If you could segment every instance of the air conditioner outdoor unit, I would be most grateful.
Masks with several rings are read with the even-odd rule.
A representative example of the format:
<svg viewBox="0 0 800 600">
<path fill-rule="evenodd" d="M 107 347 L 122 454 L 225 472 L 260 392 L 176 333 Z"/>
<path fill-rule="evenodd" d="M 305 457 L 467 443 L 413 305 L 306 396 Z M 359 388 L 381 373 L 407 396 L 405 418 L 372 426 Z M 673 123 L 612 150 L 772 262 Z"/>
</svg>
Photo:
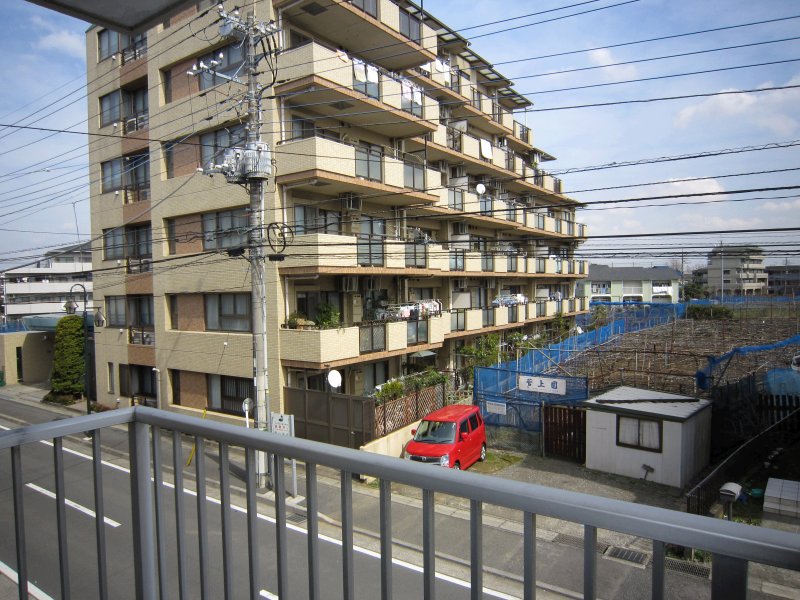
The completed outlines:
<svg viewBox="0 0 800 600">
<path fill-rule="evenodd" d="M 349 192 L 347 193 L 340 194 L 340 199 L 342 202 L 342 206 L 343 210 L 350 211 L 362 211 L 362 200 L 359 195 L 354 193 Z"/>
<path fill-rule="evenodd" d="M 467 288 L 468 280 L 465 278 L 457 278 L 453 279 L 453 289 L 460 289 L 462 290 Z"/>
<path fill-rule="evenodd" d="M 468 224 L 463 221 L 452 223 L 453 235 L 468 235 Z"/>
<path fill-rule="evenodd" d="M 339 291 L 344 292 L 356 292 L 358 287 L 358 280 L 357 276 L 341 276 L 339 279 Z"/>
</svg>

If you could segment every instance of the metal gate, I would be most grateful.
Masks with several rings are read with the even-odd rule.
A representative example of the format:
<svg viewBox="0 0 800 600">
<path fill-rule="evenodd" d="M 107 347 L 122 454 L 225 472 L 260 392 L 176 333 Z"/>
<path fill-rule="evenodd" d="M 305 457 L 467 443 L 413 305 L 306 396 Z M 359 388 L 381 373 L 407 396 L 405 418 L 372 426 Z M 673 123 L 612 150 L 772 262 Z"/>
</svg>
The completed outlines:
<svg viewBox="0 0 800 600">
<path fill-rule="evenodd" d="M 545 456 L 565 458 L 584 463 L 586 456 L 586 414 L 585 409 L 566 406 L 544 404 L 543 409 L 543 428 L 545 452 Z"/>
<path fill-rule="evenodd" d="M 357 449 L 374 438 L 375 401 L 371 398 L 326 392 L 284 387 L 285 411 L 295 416 L 295 432 L 297 437 Z"/>
</svg>

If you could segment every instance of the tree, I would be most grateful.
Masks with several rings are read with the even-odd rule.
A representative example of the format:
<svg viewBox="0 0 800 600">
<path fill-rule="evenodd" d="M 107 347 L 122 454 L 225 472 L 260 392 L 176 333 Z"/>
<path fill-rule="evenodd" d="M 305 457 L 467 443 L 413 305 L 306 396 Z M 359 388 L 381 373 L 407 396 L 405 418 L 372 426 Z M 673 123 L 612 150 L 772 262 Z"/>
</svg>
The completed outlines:
<svg viewBox="0 0 800 600">
<path fill-rule="evenodd" d="M 82 318 L 76 315 L 70 315 L 62 318 L 58 323 L 56 329 L 54 349 L 54 365 L 51 380 L 51 395 L 57 397 L 69 396 L 76 398 L 84 393 L 84 335 Z"/>
<path fill-rule="evenodd" d="M 703 298 L 705 289 L 701 284 L 697 283 L 688 283 L 683 286 L 682 294 L 683 300 L 698 299 Z"/>
<path fill-rule="evenodd" d="M 500 351 L 500 337 L 496 334 L 489 334 L 478 338 L 473 344 L 465 346 L 461 349 L 461 353 L 466 357 L 466 363 L 468 378 L 471 382 L 474 372 L 474 367 L 484 367 L 492 365 L 497 362 Z M 501 361 L 508 358 L 505 356 L 500 356 Z"/>
</svg>

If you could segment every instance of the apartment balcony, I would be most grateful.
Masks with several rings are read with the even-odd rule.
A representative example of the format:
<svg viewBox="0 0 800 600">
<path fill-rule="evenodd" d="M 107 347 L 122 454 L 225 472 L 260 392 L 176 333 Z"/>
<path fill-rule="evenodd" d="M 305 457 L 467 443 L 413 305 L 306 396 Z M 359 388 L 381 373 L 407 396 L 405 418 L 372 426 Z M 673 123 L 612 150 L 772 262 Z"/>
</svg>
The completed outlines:
<svg viewBox="0 0 800 600">
<path fill-rule="evenodd" d="M 495 530 L 483 515 L 501 509 L 519 520 L 505 524 L 520 535 L 520 559 L 509 581 L 510 596 L 532 598 L 546 570 L 541 562 L 537 568 L 537 521 L 548 517 L 574 524 L 583 548 L 568 578 L 579 578 L 583 598 L 603 596 L 602 579 L 606 566 L 597 549 L 598 531 L 618 532 L 637 537 L 653 556 L 639 579 L 642 594 L 658 600 L 666 596 L 668 545 L 700 549 L 712 555 L 710 600 L 739 599 L 747 597 L 750 563 L 797 571 L 800 564 L 800 543 L 796 534 L 474 473 L 460 472 L 291 437 L 140 406 L 0 431 L 0 447 L 9 491 L 7 527 L 4 531 L 18 575 L 19 597 L 27 598 L 34 582 L 52 584 L 46 591 L 51 596 L 70 597 L 70 587 L 85 596 L 156 598 L 182 591 L 192 598 L 212 592 L 216 597 L 260 597 L 269 585 L 269 596 L 288 598 L 307 594 L 311 600 L 333 597 L 364 597 L 365 590 L 374 590 L 371 597 L 388 600 L 418 588 L 420 598 L 462 597 L 468 590 L 444 588 L 448 582 L 437 579 L 446 536 L 440 531 L 442 515 L 436 515 L 437 495 L 457 498 L 470 516 L 464 532 L 464 582 L 478 598 L 484 585 L 484 575 L 496 562 L 482 551 L 482 538 Z M 355 544 L 353 473 L 379 480 L 375 552 L 366 560 Z M 422 500 L 413 504 L 421 547 L 410 570 L 398 571 L 399 514 L 393 513 L 393 483 L 415 491 Z M 270 529 L 265 530 L 260 523 L 256 451 L 272 456 L 274 503 L 269 509 Z M 321 536 L 322 510 L 327 511 L 320 475 L 340 481 L 340 526 L 330 534 Z M 299 492 L 305 499 L 304 526 L 297 526 L 295 510 L 289 503 L 284 461 L 289 458 L 299 462 Z M 127 434 L 128 452 L 114 459 L 113 470 L 103 461 L 102 442 L 114 439 L 117 431 Z M 76 526 L 75 497 L 89 506 L 97 526 Z M 53 506 L 42 507 L 42 497 L 30 490 L 32 483 L 47 487 L 45 479 L 55 480 Z M 181 437 L 194 441 L 198 449 L 191 470 L 184 465 L 189 452 Z M 242 479 L 241 503 L 229 486 L 238 472 Z M 86 430 L 93 433 L 89 448 L 73 451 Z M 52 552 L 38 553 L 43 539 L 52 540 Z M 83 472 L 83 484 L 77 489 L 72 477 Z M 331 587 L 334 579 L 344 588 Z M 222 486 L 211 485 L 218 476 Z"/>
<path fill-rule="evenodd" d="M 154 328 L 153 326 L 132 326 L 128 328 L 128 343 L 133 345 L 148 346 L 155 346 L 155 337 L 156 339 Z"/>
<path fill-rule="evenodd" d="M 404 25 L 401 21 L 401 8 L 390 0 L 358 0 L 351 2 L 319 3 L 313 0 L 283 0 L 274 3 L 277 10 L 283 9 L 283 18 L 309 32 L 324 32 L 324 36 L 334 45 L 341 46 L 371 62 L 393 71 L 398 71 L 433 61 L 436 57 L 436 36 L 430 27 L 421 23 L 419 33 L 404 31 Z M 404 34 L 412 33 L 419 41 L 414 41 Z"/>
<path fill-rule="evenodd" d="M 384 155 L 381 147 L 360 147 L 322 136 L 315 136 L 282 142 L 276 154 L 277 172 L 276 184 L 290 185 L 295 189 L 311 193 L 336 196 L 345 192 L 370 195 L 369 202 L 388 206 L 397 206 L 434 204 L 438 198 L 423 191 L 416 191 L 405 187 L 405 166 L 402 160 Z M 427 181 L 439 181 L 439 173 L 428 169 L 424 176 Z"/>
<path fill-rule="evenodd" d="M 415 86 L 413 90 L 407 83 L 401 83 L 402 78 L 390 74 L 374 65 L 353 60 L 341 51 L 332 50 L 318 43 L 310 43 L 279 54 L 279 67 L 282 83 L 275 88 L 275 95 L 285 97 L 288 106 L 313 106 L 315 112 L 358 127 L 365 127 L 387 137 L 405 137 L 425 134 L 436 129 L 434 119 L 438 120 L 438 105 Z"/>
</svg>

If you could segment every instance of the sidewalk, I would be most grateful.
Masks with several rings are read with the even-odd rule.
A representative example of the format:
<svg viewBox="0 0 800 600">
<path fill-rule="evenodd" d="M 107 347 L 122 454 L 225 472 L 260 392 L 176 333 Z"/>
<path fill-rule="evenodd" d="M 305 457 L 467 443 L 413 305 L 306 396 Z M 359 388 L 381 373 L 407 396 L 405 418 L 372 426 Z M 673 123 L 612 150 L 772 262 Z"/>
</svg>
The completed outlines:
<svg viewBox="0 0 800 600">
<path fill-rule="evenodd" d="M 686 507 L 683 495 L 677 489 L 651 482 L 591 471 L 576 463 L 527 455 L 524 459 L 491 475 L 561 489 L 681 511 Z M 800 599 L 800 573 L 776 570 L 753 564 L 750 575 L 750 588 L 779 597 Z M 34 404 L 65 416 L 85 415 L 85 403 L 65 407 L 40 404 L 46 390 L 34 387 L 15 385 L 0 388 L 0 408 L 3 400 Z M 583 527 L 579 524 L 541 516 L 537 520 L 537 538 L 543 542 L 582 543 Z M 319 473 L 320 488 L 327 488 L 329 499 L 320 498 L 321 520 L 335 530 L 339 525 L 338 473 L 320 468 Z M 491 505 L 485 507 L 484 523 L 516 538 L 522 534 L 518 512 Z M 599 530 L 597 542 L 611 547 L 635 550 L 649 555 L 652 550 L 652 541 L 613 531 Z M 436 511 L 441 517 L 463 520 L 468 531 L 469 502 L 460 498 L 438 495 Z M 355 514 L 368 515 L 375 510 L 378 491 L 374 486 L 355 484 L 353 498 Z M 410 510 L 409 515 L 417 514 L 421 503 L 421 492 L 415 488 L 393 484 L 393 499 Z M 761 525 L 800 533 L 800 521 L 783 518 L 770 519 L 765 515 Z M 377 543 L 370 524 L 356 531 L 359 543 L 371 546 Z M 16 587 L 4 577 L 0 577 L 0 600 L 5 600 L 7 585 L 14 593 L 9 598 L 16 597 Z M 399 537 L 397 541 L 407 552 L 416 553 L 419 549 L 415 543 L 402 542 Z M 288 501 L 297 512 L 304 513 L 304 498 Z M 298 465 L 299 489 L 304 489 L 303 465 Z M 464 562 L 453 556 L 447 556 L 454 569 Z M 270 493 L 261 497 L 272 498 Z"/>
</svg>

